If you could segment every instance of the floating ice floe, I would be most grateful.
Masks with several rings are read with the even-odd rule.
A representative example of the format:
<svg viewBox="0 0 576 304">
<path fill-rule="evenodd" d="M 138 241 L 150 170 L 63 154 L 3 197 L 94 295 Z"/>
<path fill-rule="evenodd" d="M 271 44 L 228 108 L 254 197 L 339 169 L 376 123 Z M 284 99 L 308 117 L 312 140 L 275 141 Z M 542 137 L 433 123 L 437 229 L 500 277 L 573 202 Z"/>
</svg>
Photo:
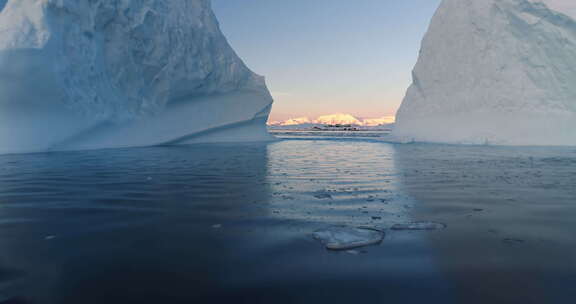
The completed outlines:
<svg viewBox="0 0 576 304">
<path fill-rule="evenodd" d="M 315 194 L 314 197 L 318 199 L 332 199 L 332 197 L 329 193 L 325 192 L 319 192 Z"/>
<path fill-rule="evenodd" d="M 503 239 L 503 241 L 505 244 L 512 245 L 516 245 L 525 243 L 525 241 L 520 239 L 508 238 Z"/>
<path fill-rule="evenodd" d="M 345 250 L 372 245 L 380 243 L 384 238 L 386 234 L 382 231 L 374 228 L 366 227 L 357 227 L 335 226 L 324 229 L 318 230 L 313 233 L 313 237 L 324 245 L 328 250 Z"/>
<path fill-rule="evenodd" d="M 391 227 L 392 230 L 439 230 L 444 229 L 448 226 L 446 224 L 434 222 L 409 222 L 411 223 L 406 223 L 396 224 Z"/>
</svg>

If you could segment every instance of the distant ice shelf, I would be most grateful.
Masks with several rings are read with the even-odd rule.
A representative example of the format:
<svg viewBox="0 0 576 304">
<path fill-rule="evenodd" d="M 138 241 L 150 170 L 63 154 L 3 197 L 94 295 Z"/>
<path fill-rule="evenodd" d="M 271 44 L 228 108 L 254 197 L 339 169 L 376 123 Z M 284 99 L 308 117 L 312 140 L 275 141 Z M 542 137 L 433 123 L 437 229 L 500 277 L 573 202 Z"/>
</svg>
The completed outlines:
<svg viewBox="0 0 576 304">
<path fill-rule="evenodd" d="M 97 0 L 0 0 L 0 138 L 0 153 L 32 152 L 126 147 L 223 141 L 257 141 L 270 139 L 265 124 L 273 101 L 262 77 L 250 71 L 232 49 L 221 32 L 208 0 L 127 0 L 119 1 Z"/>
</svg>

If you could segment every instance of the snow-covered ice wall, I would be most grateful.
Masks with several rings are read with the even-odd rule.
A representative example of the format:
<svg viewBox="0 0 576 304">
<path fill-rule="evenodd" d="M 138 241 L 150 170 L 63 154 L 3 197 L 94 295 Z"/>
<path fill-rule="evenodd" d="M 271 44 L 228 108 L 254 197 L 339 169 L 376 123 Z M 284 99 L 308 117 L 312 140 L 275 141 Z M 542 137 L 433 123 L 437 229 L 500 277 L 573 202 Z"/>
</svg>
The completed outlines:
<svg viewBox="0 0 576 304">
<path fill-rule="evenodd" d="M 212 141 L 251 141 L 269 138 L 265 125 L 273 99 L 267 89 L 263 78 L 250 71 L 232 49 L 221 32 L 208 0 L 8 0 L 0 14 L 0 153 L 141 146 Z"/>
<path fill-rule="evenodd" d="M 428 32 L 423 41 L 419 59 L 413 73 L 413 82 L 398 113 L 394 136 L 404 142 L 415 141 L 472 144 L 523 145 L 576 145 L 576 1 L 570 0 L 443 0 L 432 21 Z"/>
</svg>

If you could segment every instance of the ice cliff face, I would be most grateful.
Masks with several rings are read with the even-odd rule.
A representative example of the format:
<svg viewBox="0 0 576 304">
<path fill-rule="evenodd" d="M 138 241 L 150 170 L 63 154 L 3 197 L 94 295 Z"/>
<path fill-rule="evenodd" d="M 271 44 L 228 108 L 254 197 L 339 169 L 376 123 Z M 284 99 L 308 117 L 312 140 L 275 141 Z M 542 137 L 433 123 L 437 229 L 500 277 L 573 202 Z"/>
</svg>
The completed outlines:
<svg viewBox="0 0 576 304">
<path fill-rule="evenodd" d="M 413 82 L 398 113 L 394 135 L 402 141 L 416 141 L 477 144 L 528 145 L 576 145 L 576 2 L 568 0 L 444 0 L 437 12 L 423 41 L 420 57 L 413 73 Z"/>
<path fill-rule="evenodd" d="M 233 51 L 220 31 L 208 0 L 10 0 L 0 0 L 0 75 L 0 152 L 13 152 L 137 146 L 217 140 L 258 140 L 266 137 L 265 124 L 272 100 L 263 79 L 250 71 Z"/>
</svg>

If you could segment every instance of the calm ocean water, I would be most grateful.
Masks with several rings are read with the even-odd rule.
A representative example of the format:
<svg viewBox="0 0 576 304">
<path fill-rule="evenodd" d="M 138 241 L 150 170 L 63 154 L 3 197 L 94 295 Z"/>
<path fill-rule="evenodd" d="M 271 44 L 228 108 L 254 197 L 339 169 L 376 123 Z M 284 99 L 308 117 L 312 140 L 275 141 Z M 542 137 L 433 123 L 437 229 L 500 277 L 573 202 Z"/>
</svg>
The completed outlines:
<svg viewBox="0 0 576 304">
<path fill-rule="evenodd" d="M 0 156 L 0 303 L 400 303 L 567 303 L 576 296 L 576 163 L 576 148 L 551 148 L 463 147 L 439 145 L 394 145 L 378 141 L 377 136 L 319 136 L 315 134 L 283 134 L 284 140 L 267 144 L 205 145 Z M 352 252 L 329 252 L 309 236 L 314 230 L 334 225 L 369 226 L 386 229 L 395 224 L 421 220 L 445 223 L 448 229 L 428 232 L 387 231 L 383 244 Z"/>
</svg>

